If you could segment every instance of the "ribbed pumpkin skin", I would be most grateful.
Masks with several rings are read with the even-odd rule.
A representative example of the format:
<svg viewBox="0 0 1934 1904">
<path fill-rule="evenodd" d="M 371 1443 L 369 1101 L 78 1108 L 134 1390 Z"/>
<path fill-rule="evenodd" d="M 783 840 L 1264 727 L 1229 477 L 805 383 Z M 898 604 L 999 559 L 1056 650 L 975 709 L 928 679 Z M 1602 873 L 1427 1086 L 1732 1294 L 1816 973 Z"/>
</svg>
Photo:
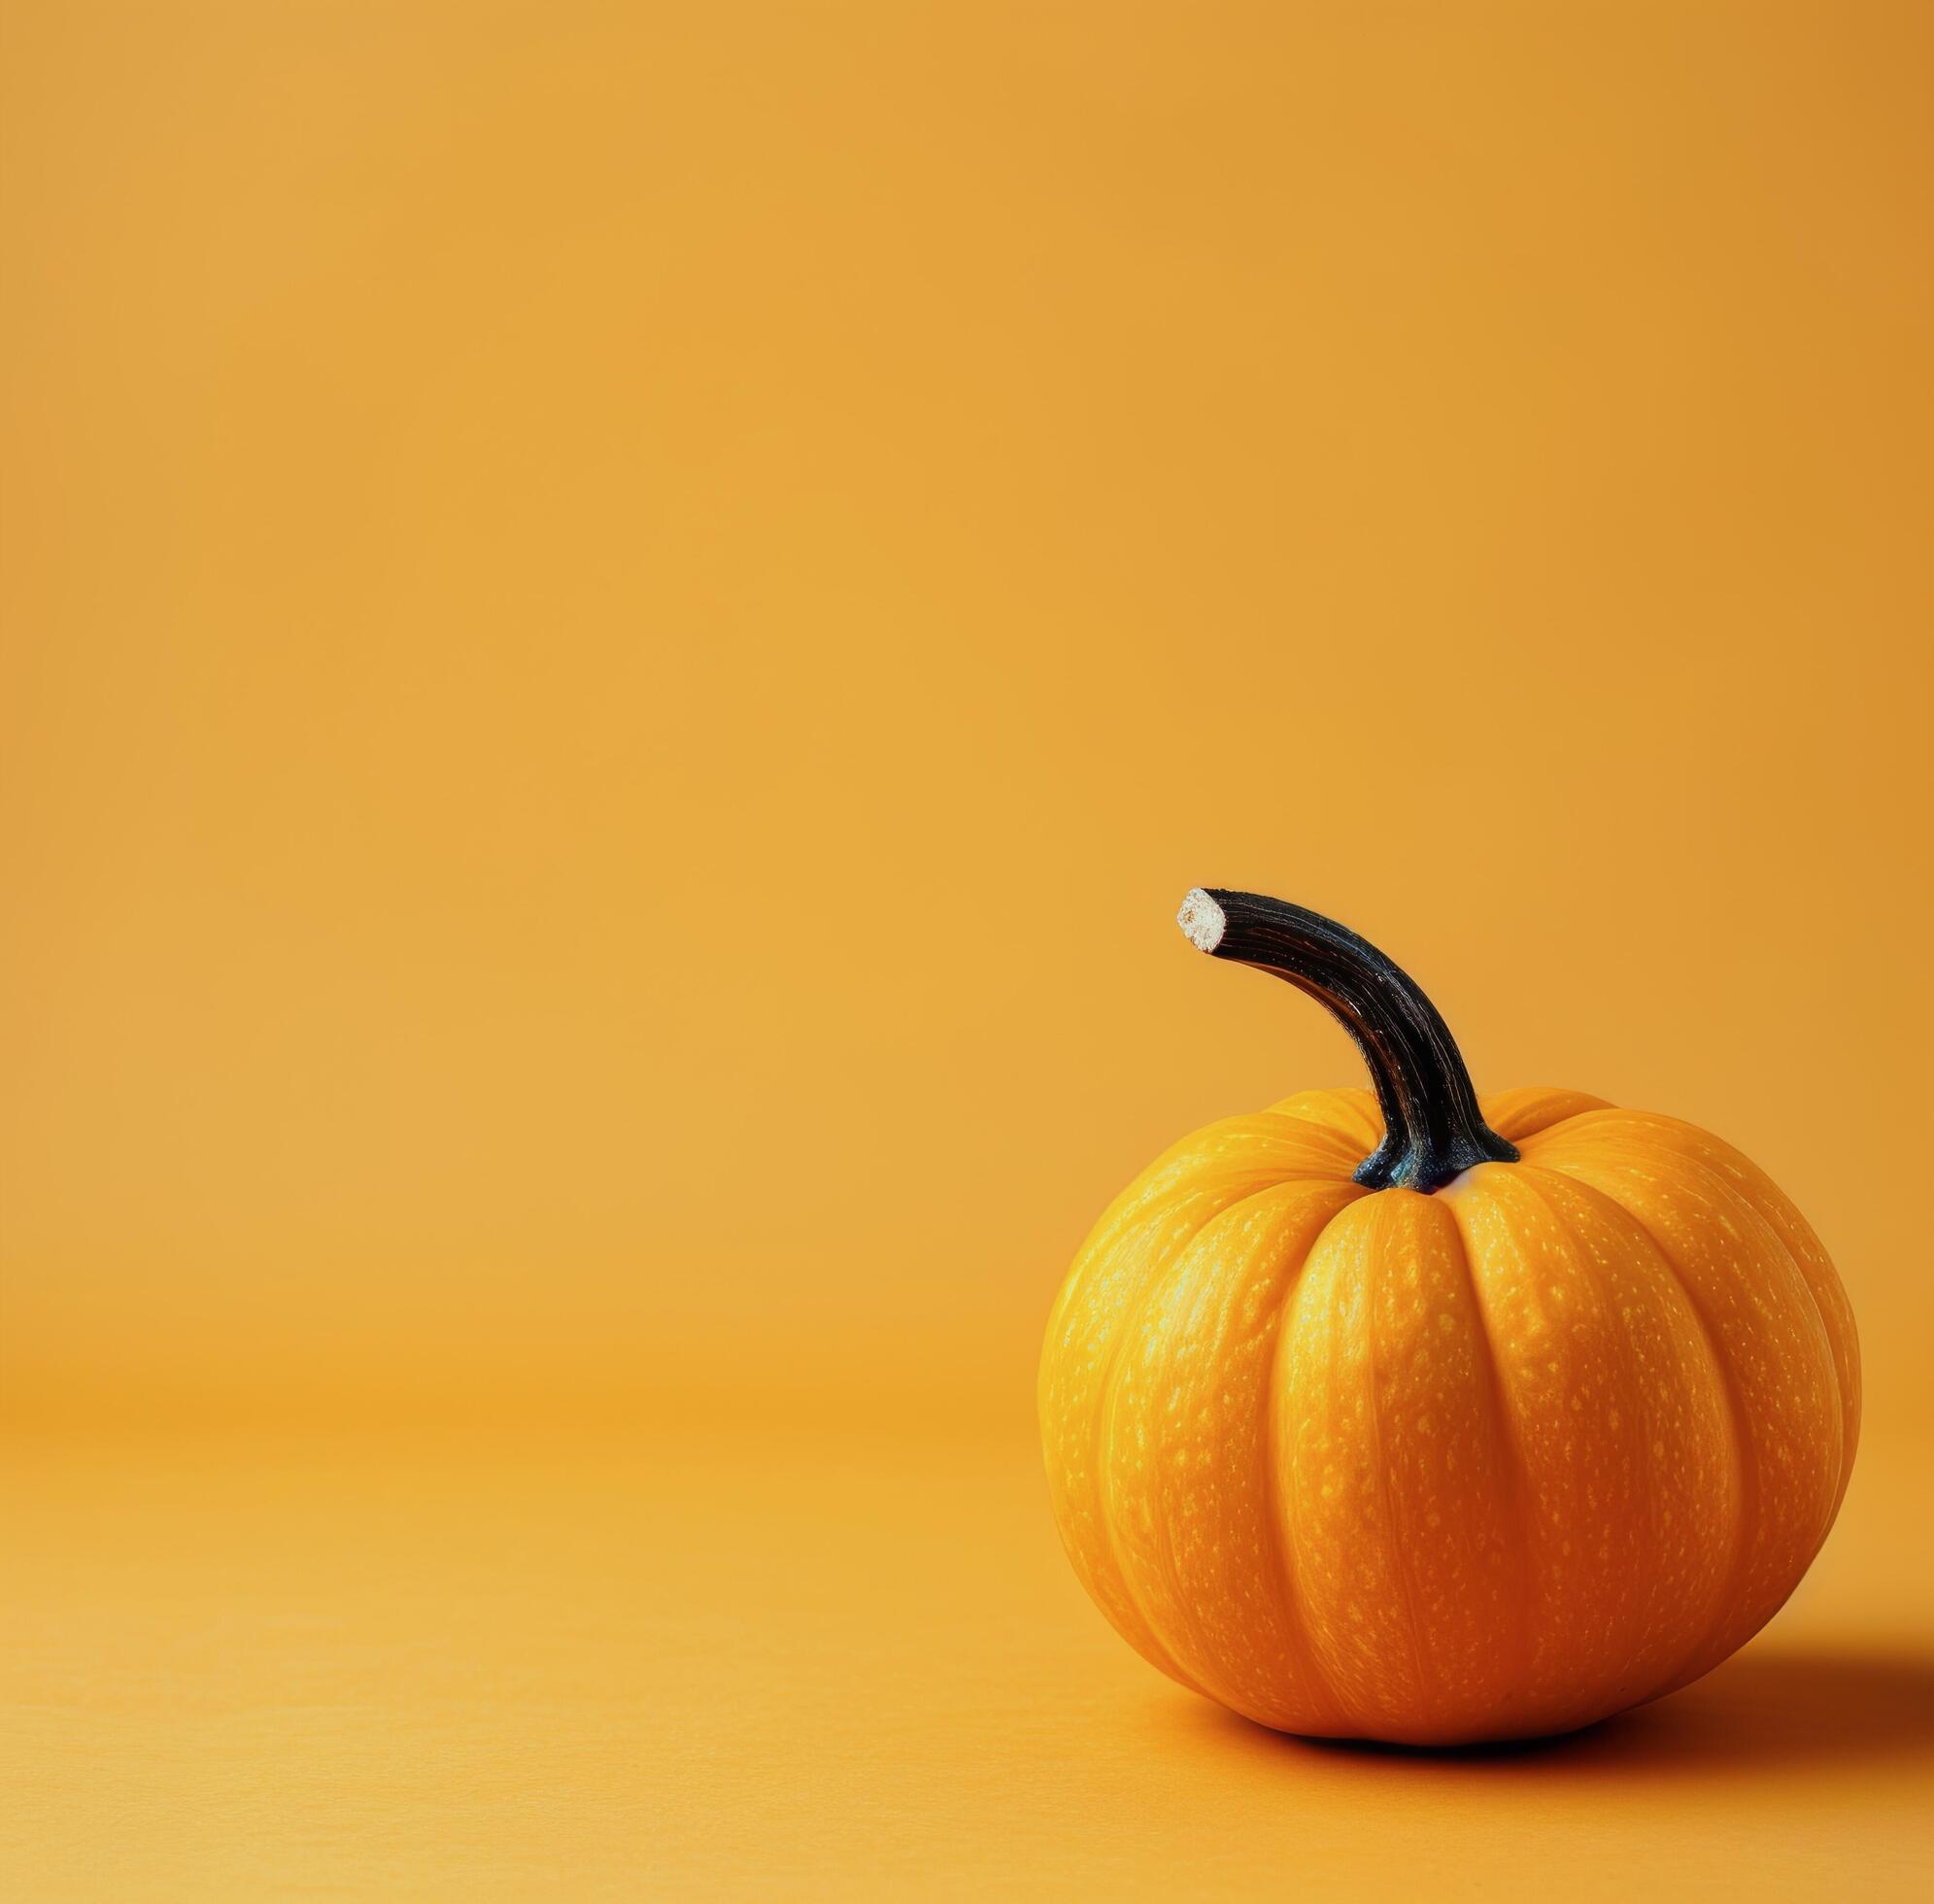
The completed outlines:
<svg viewBox="0 0 1934 1904">
<path fill-rule="evenodd" d="M 1484 1100 L 1486 1121 L 1521 1149 L 1520 1163 L 1483 1163 L 1435 1194 L 1358 1188 L 1349 1174 L 1382 1134 L 1368 1091 L 1312 1092 L 1200 1131 L 1154 1163 L 1105 1213 L 1071 1267 L 1050 1321 L 1038 1393 L 1056 1520 L 1081 1581 L 1123 1637 L 1171 1677 L 1259 1722 L 1295 1733 L 1436 1744 L 1553 1734 L 1586 1724 L 1697 1679 L 1741 1647 L 1788 1598 L 1832 1525 L 1853 1459 L 1860 1409 L 1856 1331 L 1840 1280 L 1809 1226 L 1769 1179 L 1738 1152 L 1690 1125 L 1571 1093 L 1533 1088 Z"/>
</svg>

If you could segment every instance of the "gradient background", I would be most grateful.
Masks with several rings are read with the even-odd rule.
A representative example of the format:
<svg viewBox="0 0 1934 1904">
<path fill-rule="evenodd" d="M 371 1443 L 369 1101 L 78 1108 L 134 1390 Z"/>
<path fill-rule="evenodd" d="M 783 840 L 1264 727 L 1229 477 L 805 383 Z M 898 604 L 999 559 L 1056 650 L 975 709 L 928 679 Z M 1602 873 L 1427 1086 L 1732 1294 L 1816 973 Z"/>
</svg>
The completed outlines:
<svg viewBox="0 0 1934 1904">
<path fill-rule="evenodd" d="M 1918 1807 L 1934 1758 L 1928 1105 L 1934 453 L 1934 11 L 1921 4 L 487 4 L 9 0 L 1 7 L 0 1445 L 7 1885 L 17 1895 L 1230 1893 L 1317 1885 L 1907 1890 L 1934 1873 Z M 1342 1035 L 1291 995 L 1196 960 L 1169 922 L 1191 883 L 1253 885 L 1342 916 L 1413 969 L 1457 1029 L 1481 1086 L 1553 1081 L 1688 1117 L 1737 1141 L 1800 1202 L 1843 1269 L 1868 1358 L 1867 1440 L 1839 1531 L 1799 1599 L 1760 1645 L 1692 1693 L 1564 1748 L 1442 1760 L 1295 1747 L 1224 1718 L 1148 1673 L 1089 1611 L 1057 1550 L 1030 1437 L 1038 1332 L 1067 1260 L 1098 1209 L 1157 1148 L 1209 1117 L 1356 1073 Z"/>
</svg>

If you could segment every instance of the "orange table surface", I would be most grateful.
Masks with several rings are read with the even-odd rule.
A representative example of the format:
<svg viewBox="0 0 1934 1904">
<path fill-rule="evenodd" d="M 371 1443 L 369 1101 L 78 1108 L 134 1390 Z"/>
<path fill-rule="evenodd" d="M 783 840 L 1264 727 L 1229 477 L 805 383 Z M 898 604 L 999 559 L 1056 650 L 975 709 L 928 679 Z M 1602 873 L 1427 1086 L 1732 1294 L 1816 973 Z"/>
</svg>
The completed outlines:
<svg viewBox="0 0 1934 1904">
<path fill-rule="evenodd" d="M 1171 1685 L 1130 1653 L 1086 1603 L 1058 1551 L 1030 1444 L 777 1427 L 760 1431 L 492 1436 L 14 1438 L 4 1449 L 6 1674 L 0 1893 L 13 1898 L 1002 1896 L 1545 1895 L 1926 1896 L 1934 1870 L 1928 1821 L 1934 1719 L 1923 1447 L 1866 1450 L 1840 1527 L 1793 1604 L 1747 1652 L 1688 1692 L 1565 1742 L 1444 1756 L 1297 1743 L 1249 1725 Z"/>
</svg>

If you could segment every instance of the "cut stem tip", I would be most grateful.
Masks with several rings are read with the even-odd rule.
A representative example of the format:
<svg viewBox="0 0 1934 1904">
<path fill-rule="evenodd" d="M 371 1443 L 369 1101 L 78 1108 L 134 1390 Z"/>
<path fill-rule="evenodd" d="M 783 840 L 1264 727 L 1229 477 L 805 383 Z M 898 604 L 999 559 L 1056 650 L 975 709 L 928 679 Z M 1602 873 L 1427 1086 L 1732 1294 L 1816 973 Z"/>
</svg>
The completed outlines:
<svg viewBox="0 0 1934 1904">
<path fill-rule="evenodd" d="M 1205 889 L 1195 888 L 1186 895 L 1177 914 L 1177 923 L 1193 946 L 1204 953 L 1213 954 L 1221 942 L 1227 924 L 1227 917 L 1221 905 Z"/>
</svg>

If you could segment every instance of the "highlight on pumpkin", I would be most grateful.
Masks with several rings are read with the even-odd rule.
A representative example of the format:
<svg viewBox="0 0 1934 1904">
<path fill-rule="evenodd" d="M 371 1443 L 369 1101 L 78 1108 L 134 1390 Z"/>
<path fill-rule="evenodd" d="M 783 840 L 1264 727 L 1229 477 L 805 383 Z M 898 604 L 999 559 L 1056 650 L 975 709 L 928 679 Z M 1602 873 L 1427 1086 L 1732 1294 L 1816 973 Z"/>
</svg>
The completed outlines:
<svg viewBox="0 0 1934 1904">
<path fill-rule="evenodd" d="M 1476 1095 L 1451 1034 L 1413 979 L 1336 921 L 1258 895 L 1196 888 L 1178 917 L 1196 949 L 1285 979 L 1338 1016 L 1363 1053 L 1372 1088 L 1306 1090 L 1207 1126 L 1159 1157 L 1103 1213 L 1069 1270 L 1049 1322 L 1039 1376 L 1040 1426 L 1055 1515 L 1074 1571 L 1121 1636 L 1172 1679 L 1262 1723 L 1292 1732 L 1438 1745 L 1565 1732 L 1681 1686 L 1723 1661 L 1779 1611 L 1828 1535 L 1854 1458 L 1861 1404 L 1853 1315 L 1828 1256 L 1795 1206 L 1740 1152 L 1689 1124 L 1551 1086 Z"/>
</svg>

